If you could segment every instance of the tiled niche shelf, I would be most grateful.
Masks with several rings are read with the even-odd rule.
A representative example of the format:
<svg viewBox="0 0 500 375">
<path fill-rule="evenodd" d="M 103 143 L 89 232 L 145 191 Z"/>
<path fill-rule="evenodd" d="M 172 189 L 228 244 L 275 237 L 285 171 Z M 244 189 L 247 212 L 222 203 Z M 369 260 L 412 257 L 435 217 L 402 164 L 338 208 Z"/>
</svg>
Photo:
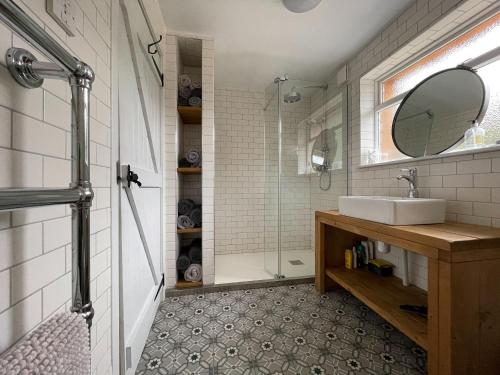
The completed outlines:
<svg viewBox="0 0 500 375">
<path fill-rule="evenodd" d="M 178 234 L 191 234 L 202 233 L 202 227 L 197 227 L 195 228 L 190 228 L 182 229 L 178 228 L 177 231 Z"/>
<path fill-rule="evenodd" d="M 202 168 L 196 167 L 180 167 L 178 168 L 177 169 L 178 173 L 183 174 L 191 175 L 200 174 L 202 173 Z"/>
<path fill-rule="evenodd" d="M 182 120 L 185 125 L 201 125 L 202 113 L 202 107 L 179 106 L 178 106 L 177 110 Z"/>
<path fill-rule="evenodd" d="M 179 145 L 178 160 L 185 156 L 189 150 L 196 150 L 203 154 L 202 139 L 202 116 L 203 110 L 202 106 L 195 106 L 181 105 L 178 102 L 177 109 L 179 120 L 177 131 Z M 193 83 L 196 82 L 202 83 L 202 41 L 198 39 L 186 37 L 177 37 L 178 45 L 179 61 L 178 74 L 184 74 L 188 75 Z M 202 202 L 202 167 L 182 167 L 178 165 L 177 170 L 177 180 L 179 185 L 178 200 L 183 199 L 190 199 L 198 204 L 202 204 L 202 211 L 204 208 Z M 203 231 L 201 227 L 180 229 L 176 227 L 177 241 L 180 249 L 190 245 L 190 241 L 203 236 Z M 177 279 L 175 285 L 176 289 L 195 288 L 203 285 L 203 281 L 188 281 L 184 280 L 184 273 L 177 271 Z M 179 249 L 176 256 L 179 257 Z M 199 96 L 201 99 L 201 92 Z"/>
<path fill-rule="evenodd" d="M 176 284 L 176 288 L 179 289 L 194 288 L 203 286 L 203 281 L 198 281 L 194 282 L 182 280 L 178 280 Z"/>
</svg>

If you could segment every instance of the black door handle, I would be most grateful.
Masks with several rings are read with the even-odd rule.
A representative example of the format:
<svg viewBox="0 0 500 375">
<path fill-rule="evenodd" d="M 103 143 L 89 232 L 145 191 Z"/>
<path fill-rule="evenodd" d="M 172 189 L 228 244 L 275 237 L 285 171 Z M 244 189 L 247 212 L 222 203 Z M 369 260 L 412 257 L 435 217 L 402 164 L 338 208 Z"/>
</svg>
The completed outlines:
<svg viewBox="0 0 500 375">
<path fill-rule="evenodd" d="M 131 183 L 132 182 L 136 184 L 140 187 L 142 186 L 142 184 L 139 180 L 139 176 L 130 169 L 130 165 L 128 165 L 127 175 L 127 179 L 128 187 L 130 187 Z"/>
</svg>

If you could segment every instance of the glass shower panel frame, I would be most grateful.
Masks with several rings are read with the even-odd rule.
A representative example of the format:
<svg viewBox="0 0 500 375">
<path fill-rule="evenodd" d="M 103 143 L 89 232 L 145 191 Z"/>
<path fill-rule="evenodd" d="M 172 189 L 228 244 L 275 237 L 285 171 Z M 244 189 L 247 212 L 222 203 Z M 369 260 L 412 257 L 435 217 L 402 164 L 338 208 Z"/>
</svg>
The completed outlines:
<svg viewBox="0 0 500 375">
<path fill-rule="evenodd" d="M 265 101 L 266 105 L 264 109 L 265 133 L 265 180 L 264 187 L 265 191 L 264 204 L 264 268 L 271 278 L 277 278 L 279 274 L 279 226 L 278 222 L 279 218 L 278 210 L 279 194 L 279 125 L 280 85 L 276 80 L 266 88 L 265 95 Z"/>
</svg>

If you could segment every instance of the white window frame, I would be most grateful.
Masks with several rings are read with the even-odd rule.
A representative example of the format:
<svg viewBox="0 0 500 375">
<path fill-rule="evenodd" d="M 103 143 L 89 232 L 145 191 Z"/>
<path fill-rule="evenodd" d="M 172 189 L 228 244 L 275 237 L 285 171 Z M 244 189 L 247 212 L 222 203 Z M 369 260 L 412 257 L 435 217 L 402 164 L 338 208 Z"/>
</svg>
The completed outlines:
<svg viewBox="0 0 500 375">
<path fill-rule="evenodd" d="M 477 19 L 473 22 L 462 28 L 453 31 L 437 42 L 430 45 L 421 53 L 414 57 L 405 61 L 374 80 L 375 97 L 374 116 L 374 149 L 380 154 L 380 127 L 379 114 L 384 110 L 395 105 L 399 105 L 405 97 L 411 90 L 410 89 L 384 102 L 381 102 L 383 91 L 383 82 L 390 77 L 404 70 L 445 45 L 455 39 L 497 14 L 499 10 L 489 13 Z M 460 64 L 476 70 L 500 59 L 500 46 L 481 55 L 469 59 Z"/>
</svg>

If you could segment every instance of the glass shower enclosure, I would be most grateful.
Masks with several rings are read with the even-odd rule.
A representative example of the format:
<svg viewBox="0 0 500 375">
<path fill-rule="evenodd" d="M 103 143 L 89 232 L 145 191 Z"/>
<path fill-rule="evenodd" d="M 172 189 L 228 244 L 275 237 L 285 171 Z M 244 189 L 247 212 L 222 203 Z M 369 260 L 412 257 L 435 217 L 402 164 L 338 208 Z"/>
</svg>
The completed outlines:
<svg viewBox="0 0 500 375">
<path fill-rule="evenodd" d="M 278 77 L 266 88 L 264 113 L 265 129 L 265 196 L 264 200 L 265 214 L 265 269 L 274 279 L 314 276 L 314 215 L 316 210 L 329 210 L 337 208 L 338 196 L 347 194 L 347 114 L 346 89 L 333 89 L 322 83 L 293 79 L 289 79 L 286 74 Z"/>
</svg>

